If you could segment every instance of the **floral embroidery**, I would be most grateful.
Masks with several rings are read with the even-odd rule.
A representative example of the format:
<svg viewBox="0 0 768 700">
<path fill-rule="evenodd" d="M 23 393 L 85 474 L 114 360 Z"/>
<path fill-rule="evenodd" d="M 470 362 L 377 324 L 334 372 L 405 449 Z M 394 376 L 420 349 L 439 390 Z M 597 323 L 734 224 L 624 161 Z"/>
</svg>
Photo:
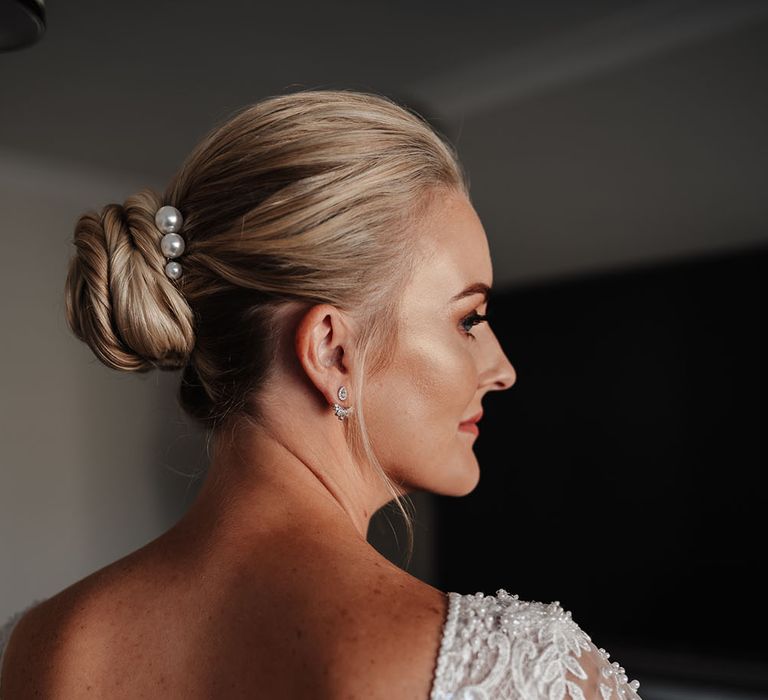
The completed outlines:
<svg viewBox="0 0 768 700">
<path fill-rule="evenodd" d="M 586 700 L 584 688 L 599 689 L 602 700 L 640 700 L 637 681 L 629 682 L 623 668 L 616 662 L 609 662 L 609 653 L 595 646 L 588 635 L 572 620 L 570 612 L 563 610 L 557 601 L 549 604 L 522 601 L 500 588 L 495 595 L 449 593 L 449 607 L 444 627 L 430 696 L 431 700 Z"/>
</svg>

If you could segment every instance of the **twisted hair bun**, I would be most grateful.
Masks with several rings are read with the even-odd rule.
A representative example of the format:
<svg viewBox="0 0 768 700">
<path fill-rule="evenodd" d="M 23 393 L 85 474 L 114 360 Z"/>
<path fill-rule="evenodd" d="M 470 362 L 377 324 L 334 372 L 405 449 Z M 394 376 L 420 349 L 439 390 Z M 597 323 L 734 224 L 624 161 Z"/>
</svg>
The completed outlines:
<svg viewBox="0 0 768 700">
<path fill-rule="evenodd" d="M 75 226 L 73 241 L 77 251 L 70 260 L 65 287 L 66 318 L 71 331 L 90 347 L 102 362 L 113 369 L 142 372 L 155 368 L 170 370 L 183 368 L 194 347 L 193 312 L 176 285 L 164 274 L 165 259 L 160 248 L 162 233 L 155 225 L 155 213 L 163 204 L 157 194 L 148 188 L 126 199 L 125 204 L 107 204 L 99 213 L 91 210 L 80 217 Z"/>
</svg>

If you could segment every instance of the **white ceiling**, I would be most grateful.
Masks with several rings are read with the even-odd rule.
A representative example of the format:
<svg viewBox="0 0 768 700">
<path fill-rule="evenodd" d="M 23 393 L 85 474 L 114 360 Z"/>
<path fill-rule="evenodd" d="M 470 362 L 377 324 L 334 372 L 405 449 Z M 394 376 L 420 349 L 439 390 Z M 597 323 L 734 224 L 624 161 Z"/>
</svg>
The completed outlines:
<svg viewBox="0 0 768 700">
<path fill-rule="evenodd" d="M 575 1 L 477 2 L 460 6 L 441 3 L 298 2 L 272 4 L 225 0 L 216 3 L 137 0 L 130 3 L 74 0 L 47 6 L 48 30 L 38 45 L 0 56 L 0 183 L 27 175 L 43 186 L 65 187 L 71 178 L 128 183 L 162 188 L 194 144 L 209 128 L 246 103 L 294 88 L 347 88 L 381 92 L 408 103 L 429 118 L 455 142 L 471 179 L 473 201 L 489 234 L 496 286 L 528 283 L 684 257 L 766 245 L 768 241 L 768 198 L 764 195 L 768 144 L 768 1 Z M 102 205 L 100 201 L 83 201 L 83 208 Z"/>
</svg>

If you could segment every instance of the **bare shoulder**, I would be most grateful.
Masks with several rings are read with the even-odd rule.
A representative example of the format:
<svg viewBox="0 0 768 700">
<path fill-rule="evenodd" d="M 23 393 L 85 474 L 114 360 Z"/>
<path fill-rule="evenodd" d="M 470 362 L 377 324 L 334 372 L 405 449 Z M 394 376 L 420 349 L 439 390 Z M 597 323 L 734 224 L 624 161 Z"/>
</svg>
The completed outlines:
<svg viewBox="0 0 768 700">
<path fill-rule="evenodd" d="M 368 610 L 349 630 L 353 636 L 347 652 L 338 656 L 344 660 L 339 664 L 340 672 L 330 696 L 343 697 L 381 699 L 396 697 L 405 700 L 426 700 L 429 696 L 437 660 L 448 603 L 446 594 L 425 584 L 415 584 L 381 594 L 371 591 Z"/>
<path fill-rule="evenodd" d="M 81 698 L 86 691 L 98 693 L 100 689 L 97 681 L 114 646 L 113 642 L 118 633 L 110 608 L 125 606 L 126 597 L 121 587 L 113 584 L 124 573 L 131 559 L 127 557 L 88 575 L 30 609 L 16 624 L 6 649 L 1 671 L 3 700 L 32 697 Z"/>
<path fill-rule="evenodd" d="M 3 658 L 3 667 L 0 671 L 2 682 L 2 697 L 6 699 L 34 697 L 68 697 L 67 688 L 75 689 L 76 678 L 71 677 L 70 670 L 78 667 L 70 663 L 71 658 L 88 658 L 77 646 L 83 638 L 74 631 L 78 624 L 73 615 L 73 607 L 65 601 L 66 595 L 59 594 L 38 604 L 25 613 L 15 625 Z M 82 661 L 78 668 L 83 669 Z"/>
</svg>

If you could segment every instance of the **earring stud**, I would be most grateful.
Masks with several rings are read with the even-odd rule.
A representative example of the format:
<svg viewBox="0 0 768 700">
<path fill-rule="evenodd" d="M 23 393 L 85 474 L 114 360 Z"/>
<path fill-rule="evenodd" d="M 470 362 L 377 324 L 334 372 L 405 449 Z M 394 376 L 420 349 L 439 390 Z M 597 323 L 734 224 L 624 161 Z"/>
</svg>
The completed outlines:
<svg viewBox="0 0 768 700">
<path fill-rule="evenodd" d="M 347 408 L 343 407 L 337 403 L 333 403 L 333 408 L 336 416 L 342 421 L 347 418 L 352 411 L 352 407 Z M 347 390 L 345 386 L 341 386 L 337 393 L 339 399 L 343 401 L 347 398 Z"/>
</svg>

